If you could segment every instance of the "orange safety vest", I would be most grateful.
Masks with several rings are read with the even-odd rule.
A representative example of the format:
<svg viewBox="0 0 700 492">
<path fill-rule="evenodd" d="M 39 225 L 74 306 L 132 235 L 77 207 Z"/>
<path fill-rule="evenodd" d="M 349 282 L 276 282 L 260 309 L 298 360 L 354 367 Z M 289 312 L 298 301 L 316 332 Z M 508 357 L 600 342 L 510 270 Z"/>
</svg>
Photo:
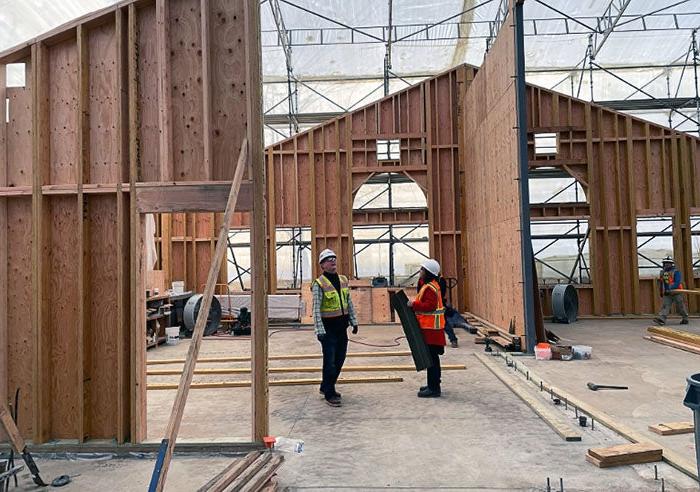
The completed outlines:
<svg viewBox="0 0 700 492">
<path fill-rule="evenodd" d="M 444 329 L 445 325 L 445 311 L 439 285 L 436 280 L 432 280 L 431 282 L 424 284 L 420 290 L 416 299 L 417 301 L 421 302 L 426 289 L 431 289 L 435 292 L 437 299 L 437 308 L 435 311 L 425 312 L 415 312 L 419 325 L 423 329 L 433 329 L 437 330 Z"/>
</svg>

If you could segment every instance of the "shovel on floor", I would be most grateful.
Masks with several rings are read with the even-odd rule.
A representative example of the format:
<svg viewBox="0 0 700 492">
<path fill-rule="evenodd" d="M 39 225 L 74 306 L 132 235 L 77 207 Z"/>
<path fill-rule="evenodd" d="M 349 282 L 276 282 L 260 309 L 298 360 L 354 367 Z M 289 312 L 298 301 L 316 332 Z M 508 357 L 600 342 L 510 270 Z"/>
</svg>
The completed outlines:
<svg viewBox="0 0 700 492">
<path fill-rule="evenodd" d="M 591 383 L 593 382 L 588 382 L 587 385 L 590 390 L 595 391 L 602 389 L 611 389 L 622 390 L 626 390 L 629 388 L 626 386 L 606 385 L 602 385 Z"/>
</svg>

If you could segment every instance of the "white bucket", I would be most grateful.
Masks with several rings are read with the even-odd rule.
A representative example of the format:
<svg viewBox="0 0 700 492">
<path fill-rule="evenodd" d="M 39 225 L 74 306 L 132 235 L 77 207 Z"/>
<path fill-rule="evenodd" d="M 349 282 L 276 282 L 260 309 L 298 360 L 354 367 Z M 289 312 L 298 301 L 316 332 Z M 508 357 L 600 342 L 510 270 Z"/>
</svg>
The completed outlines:
<svg viewBox="0 0 700 492">
<path fill-rule="evenodd" d="M 172 284 L 172 292 L 175 294 L 179 294 L 184 292 L 184 281 L 173 281 Z"/>
<path fill-rule="evenodd" d="M 573 345 L 572 348 L 573 354 L 575 359 L 590 359 L 592 352 L 592 347 L 583 345 Z"/>
<path fill-rule="evenodd" d="M 176 326 L 174 327 L 166 327 L 165 330 L 167 338 L 166 343 L 168 345 L 177 345 L 179 342 L 180 326 Z"/>
</svg>

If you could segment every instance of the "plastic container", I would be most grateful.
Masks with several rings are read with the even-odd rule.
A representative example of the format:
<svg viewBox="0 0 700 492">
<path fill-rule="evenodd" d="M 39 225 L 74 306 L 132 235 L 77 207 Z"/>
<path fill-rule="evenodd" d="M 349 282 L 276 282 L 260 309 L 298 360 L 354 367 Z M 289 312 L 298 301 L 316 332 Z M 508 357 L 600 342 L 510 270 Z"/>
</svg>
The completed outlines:
<svg viewBox="0 0 700 492">
<path fill-rule="evenodd" d="M 536 360 L 550 360 L 552 357 L 552 353 L 550 344 L 546 343 L 539 343 L 534 348 Z"/>
<path fill-rule="evenodd" d="M 700 372 L 687 377 L 686 395 L 683 402 L 684 406 L 685 406 L 693 411 L 694 433 L 696 456 L 696 465 L 698 470 L 700 470 Z"/>
<path fill-rule="evenodd" d="M 591 358 L 592 352 L 592 347 L 583 345 L 572 345 L 572 349 L 575 359 L 579 359 L 586 360 Z"/>
<path fill-rule="evenodd" d="M 172 284 L 172 290 L 173 294 L 180 294 L 184 292 L 184 281 L 173 281 Z"/>
<path fill-rule="evenodd" d="M 285 437 L 275 437 L 274 450 L 278 451 L 285 452 L 300 454 L 303 452 L 304 442 L 303 440 L 287 438 Z"/>
<path fill-rule="evenodd" d="M 167 338 L 166 343 L 168 345 L 177 345 L 180 339 L 179 334 L 180 336 L 180 329 L 179 325 L 174 327 L 166 327 L 165 330 Z"/>
</svg>

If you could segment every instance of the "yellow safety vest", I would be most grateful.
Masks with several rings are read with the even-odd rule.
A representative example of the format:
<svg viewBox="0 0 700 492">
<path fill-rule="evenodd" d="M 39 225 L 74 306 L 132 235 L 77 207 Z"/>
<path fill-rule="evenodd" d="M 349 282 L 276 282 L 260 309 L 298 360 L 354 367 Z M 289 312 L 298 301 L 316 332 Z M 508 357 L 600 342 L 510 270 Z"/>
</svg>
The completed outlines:
<svg viewBox="0 0 700 492">
<path fill-rule="evenodd" d="M 330 318 L 337 317 L 348 314 L 349 295 L 350 296 L 348 280 L 344 275 L 339 275 L 340 286 L 341 295 L 339 296 L 337 291 L 330 281 L 325 275 L 321 275 L 316 281 L 323 292 L 323 296 L 320 310 L 322 318 Z"/>
<path fill-rule="evenodd" d="M 445 310 L 442 301 L 441 291 L 437 281 L 435 280 L 423 285 L 417 297 L 417 301 L 421 301 L 424 293 L 428 289 L 432 289 L 435 293 L 437 297 L 437 308 L 435 311 L 427 312 L 415 312 L 419 325 L 423 329 L 433 329 L 437 330 L 444 329 L 445 325 Z"/>
</svg>

